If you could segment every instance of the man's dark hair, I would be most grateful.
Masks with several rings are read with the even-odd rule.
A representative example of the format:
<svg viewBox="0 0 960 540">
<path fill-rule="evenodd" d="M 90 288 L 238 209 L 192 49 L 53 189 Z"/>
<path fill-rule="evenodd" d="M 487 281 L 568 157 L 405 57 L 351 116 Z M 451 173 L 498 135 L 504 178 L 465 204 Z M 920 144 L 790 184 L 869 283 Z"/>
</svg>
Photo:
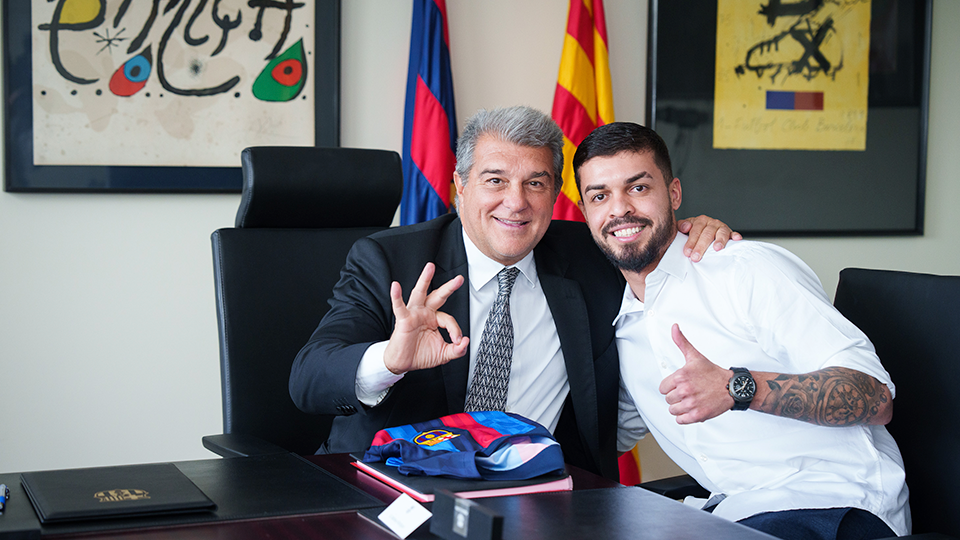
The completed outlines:
<svg viewBox="0 0 960 540">
<path fill-rule="evenodd" d="M 668 185 L 673 178 L 671 163 L 667 146 L 659 135 L 651 129 L 635 123 L 627 122 L 615 122 L 598 127 L 585 138 L 578 147 L 573 159 L 573 165 L 578 193 L 581 189 L 580 168 L 585 162 L 593 158 L 613 156 L 622 152 L 630 152 L 639 153 L 652 152 L 655 165 L 659 168 L 664 180 Z"/>
</svg>

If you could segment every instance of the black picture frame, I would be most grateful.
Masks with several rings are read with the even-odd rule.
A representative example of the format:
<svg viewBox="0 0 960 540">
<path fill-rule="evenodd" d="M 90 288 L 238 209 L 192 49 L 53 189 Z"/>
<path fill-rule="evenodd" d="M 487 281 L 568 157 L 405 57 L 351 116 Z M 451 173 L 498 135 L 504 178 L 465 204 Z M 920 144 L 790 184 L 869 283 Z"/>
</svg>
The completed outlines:
<svg viewBox="0 0 960 540">
<path fill-rule="evenodd" d="M 747 150 L 713 148 L 713 108 L 716 54 L 717 0 L 650 0 L 649 22 L 647 110 L 648 124 L 663 137 L 670 151 L 675 176 L 680 177 L 683 188 L 682 215 L 706 214 L 720 219 L 749 236 L 838 236 L 923 235 L 927 139 L 932 0 L 872 0 L 871 52 L 866 151 Z M 895 62 L 876 62 L 875 46 L 895 47 L 886 51 Z M 765 4 L 782 3 L 778 0 L 754 0 L 759 10 Z"/>
<path fill-rule="evenodd" d="M 237 167 L 131 166 L 37 166 L 33 164 L 33 134 L 31 56 L 31 1 L 17 0 L 3 0 L 4 137 L 5 164 L 4 190 L 10 192 L 99 192 L 122 193 L 237 193 L 241 191 L 242 181 L 238 151 Z M 340 65 L 340 0 L 314 0 L 316 4 L 314 29 L 317 49 L 310 55 L 315 88 L 316 146 L 339 147 Z"/>
</svg>

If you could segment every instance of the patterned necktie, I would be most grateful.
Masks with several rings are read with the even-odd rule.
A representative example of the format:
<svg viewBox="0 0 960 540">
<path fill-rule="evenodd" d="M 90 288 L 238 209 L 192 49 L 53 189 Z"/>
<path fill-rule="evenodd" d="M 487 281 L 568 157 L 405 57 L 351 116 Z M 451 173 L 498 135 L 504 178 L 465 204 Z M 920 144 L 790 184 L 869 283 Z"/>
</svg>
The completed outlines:
<svg viewBox="0 0 960 540">
<path fill-rule="evenodd" d="M 510 295 L 519 270 L 515 267 L 502 269 L 498 276 L 499 288 L 497 297 L 490 311 L 482 334 L 477 355 L 472 384 L 468 392 L 465 407 L 465 412 L 480 411 L 503 411 L 505 407 L 511 366 L 514 336 L 510 310 Z"/>
</svg>

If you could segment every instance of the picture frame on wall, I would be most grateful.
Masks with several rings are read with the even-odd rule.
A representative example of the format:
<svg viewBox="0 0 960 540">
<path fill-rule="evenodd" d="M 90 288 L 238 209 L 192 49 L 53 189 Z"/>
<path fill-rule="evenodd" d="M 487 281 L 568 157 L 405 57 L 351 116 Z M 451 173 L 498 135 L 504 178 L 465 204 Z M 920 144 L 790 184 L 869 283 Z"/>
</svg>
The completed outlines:
<svg viewBox="0 0 960 540">
<path fill-rule="evenodd" d="M 217 2 L 126 2 L 118 0 L 58 0 L 34 2 L 3 0 L 4 189 L 9 192 L 227 193 L 241 191 L 240 152 L 247 146 L 339 146 L 340 1 L 231 3 L 229 8 Z"/>
<path fill-rule="evenodd" d="M 932 0 L 875 0 L 851 2 L 798 2 L 783 0 L 649 0 L 648 124 L 662 136 L 670 151 L 674 175 L 682 180 L 684 215 L 712 215 L 748 236 L 919 235 L 923 233 Z"/>
</svg>

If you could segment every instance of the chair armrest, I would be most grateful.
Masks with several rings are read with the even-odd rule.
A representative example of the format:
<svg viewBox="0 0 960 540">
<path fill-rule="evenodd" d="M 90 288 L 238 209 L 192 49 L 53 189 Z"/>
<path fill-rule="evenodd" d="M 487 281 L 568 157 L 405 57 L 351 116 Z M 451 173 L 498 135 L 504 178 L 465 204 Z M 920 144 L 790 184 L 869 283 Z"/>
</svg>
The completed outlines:
<svg viewBox="0 0 960 540">
<path fill-rule="evenodd" d="M 672 499 L 682 499 L 687 496 L 693 496 L 703 498 L 709 497 L 709 492 L 698 484 L 690 475 L 682 475 L 638 484 L 637 486 Z"/>
<path fill-rule="evenodd" d="M 289 453 L 284 448 L 254 436 L 242 434 L 221 434 L 202 437 L 203 447 L 225 458 L 244 457 L 285 453 Z"/>
</svg>

